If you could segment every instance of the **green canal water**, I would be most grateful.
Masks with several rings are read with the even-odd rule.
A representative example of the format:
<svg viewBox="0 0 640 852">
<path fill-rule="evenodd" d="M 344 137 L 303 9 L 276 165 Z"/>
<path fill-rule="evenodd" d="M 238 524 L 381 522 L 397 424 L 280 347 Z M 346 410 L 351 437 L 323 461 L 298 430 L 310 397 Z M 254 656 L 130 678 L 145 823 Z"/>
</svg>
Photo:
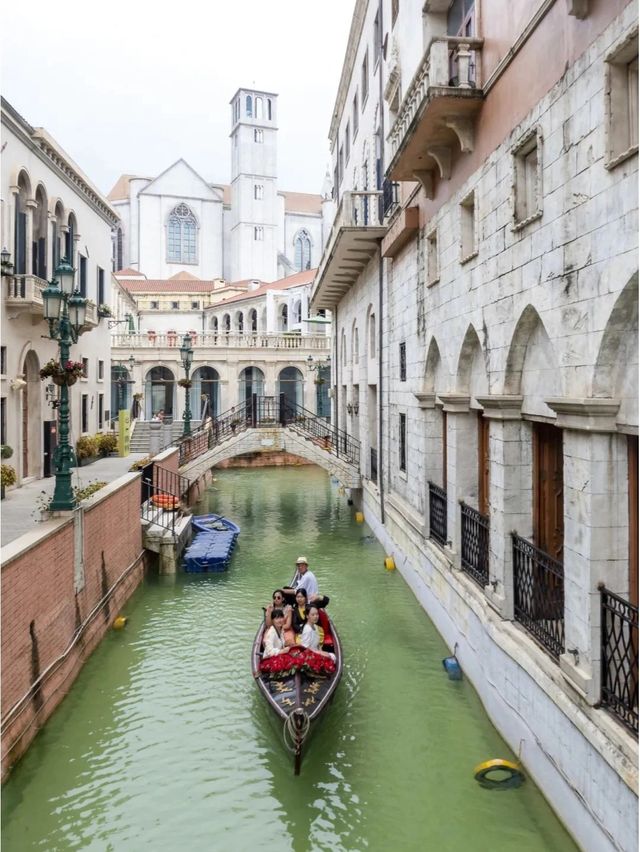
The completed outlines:
<svg viewBox="0 0 640 852">
<path fill-rule="evenodd" d="M 473 766 L 491 757 L 515 758 L 488 719 L 470 683 L 448 681 L 440 661 L 450 653 L 398 573 L 383 570 L 383 552 L 324 473 L 315 467 L 222 471 L 195 511 L 218 511 L 238 522 L 243 530 L 228 573 L 147 579 L 125 608 L 130 620 L 124 632 L 111 632 L 90 659 L 68 695 L 5 785 L 2 803 L 2 852 L 86 850 L 212 852 L 339 850 L 465 852 L 561 852 L 577 848 L 531 780 L 515 791 L 487 791 L 474 782 Z M 330 609 L 343 641 L 346 668 L 335 698 L 312 736 L 299 779 L 293 776 L 291 758 L 283 746 L 280 727 L 259 695 L 251 676 L 249 655 L 261 612 L 273 589 L 291 577 L 296 556 L 306 554 L 324 592 L 331 595 Z"/>
</svg>

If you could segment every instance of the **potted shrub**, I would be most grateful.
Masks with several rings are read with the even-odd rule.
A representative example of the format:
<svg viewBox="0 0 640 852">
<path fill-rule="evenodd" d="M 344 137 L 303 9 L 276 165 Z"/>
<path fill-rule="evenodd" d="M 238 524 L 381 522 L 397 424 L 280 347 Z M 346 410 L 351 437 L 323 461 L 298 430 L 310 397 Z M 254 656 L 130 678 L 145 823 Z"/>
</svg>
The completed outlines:
<svg viewBox="0 0 640 852">
<path fill-rule="evenodd" d="M 113 314 L 109 305 L 103 303 L 98 306 L 98 317 L 101 318 L 112 317 Z"/>
<path fill-rule="evenodd" d="M 87 436 L 81 436 L 76 442 L 75 449 L 78 466 L 82 466 L 90 463 L 96 459 L 98 455 L 98 451 L 97 442 L 95 437 L 86 435 Z"/>
<path fill-rule="evenodd" d="M 8 459 L 12 457 L 13 453 L 13 449 L 8 445 L 0 445 L 0 455 L 2 459 Z"/>
<path fill-rule="evenodd" d="M 148 337 L 151 344 L 154 344 L 156 339 L 157 335 L 156 331 L 153 329 L 149 329 L 147 332 Z"/>
<path fill-rule="evenodd" d="M 116 434 L 112 432 L 108 433 L 102 433 L 95 436 L 97 451 L 101 457 L 105 457 L 113 453 L 117 452 L 118 444 L 118 440 Z"/>
<path fill-rule="evenodd" d="M 2 464 L 0 468 L 0 488 L 1 492 L 0 497 L 4 500 L 5 492 L 5 488 L 15 485 L 17 480 L 16 470 L 10 465 L 6 464 Z"/>
</svg>

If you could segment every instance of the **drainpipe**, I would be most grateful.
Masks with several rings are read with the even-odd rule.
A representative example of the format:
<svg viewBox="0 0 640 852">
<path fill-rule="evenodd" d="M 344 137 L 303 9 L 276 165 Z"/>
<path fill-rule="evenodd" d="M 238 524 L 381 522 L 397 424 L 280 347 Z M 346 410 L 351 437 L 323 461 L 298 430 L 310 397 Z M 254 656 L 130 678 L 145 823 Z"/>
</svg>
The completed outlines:
<svg viewBox="0 0 640 852">
<path fill-rule="evenodd" d="M 334 327 L 335 331 L 334 336 L 334 361 L 335 367 L 334 390 L 334 425 L 336 441 L 336 449 L 338 446 L 338 440 L 337 431 L 339 427 L 339 405 L 338 401 L 339 393 L 339 384 L 338 380 L 339 374 L 338 345 L 338 306 L 336 302 L 335 306 L 334 317 Z"/>
<path fill-rule="evenodd" d="M 384 481 L 383 444 L 383 349 L 382 345 L 383 325 L 383 287 L 384 281 L 382 253 L 380 249 L 379 264 L 379 304 L 378 308 L 379 322 L 378 347 L 379 372 L 378 391 L 379 418 L 378 467 L 378 483 L 380 498 L 380 512 L 381 524 L 385 525 Z M 379 0 L 378 8 L 379 24 L 378 31 L 380 56 L 379 61 L 379 110 L 380 178 L 384 173 L 384 136 L 383 81 L 383 46 L 384 42 L 383 33 L 383 2 Z"/>
</svg>

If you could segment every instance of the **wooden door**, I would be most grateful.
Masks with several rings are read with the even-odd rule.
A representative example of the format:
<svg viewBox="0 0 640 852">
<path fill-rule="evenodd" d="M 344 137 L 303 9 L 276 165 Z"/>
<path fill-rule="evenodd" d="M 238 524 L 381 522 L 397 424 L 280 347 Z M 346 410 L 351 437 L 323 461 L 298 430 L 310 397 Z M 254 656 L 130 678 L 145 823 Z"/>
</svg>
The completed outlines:
<svg viewBox="0 0 640 852">
<path fill-rule="evenodd" d="M 489 429 L 490 421 L 483 416 L 482 412 L 478 412 L 478 511 L 487 517 L 489 513 Z"/>
<path fill-rule="evenodd" d="M 563 445 L 562 430 L 547 424 L 535 423 L 533 435 L 533 496 L 534 500 L 533 515 L 534 542 L 536 546 L 559 561 L 563 558 L 564 521 L 563 514 Z"/>
<path fill-rule="evenodd" d="M 638 436 L 627 436 L 628 464 L 628 496 L 629 502 L 628 511 L 629 533 L 629 602 L 638 607 L 638 485 Z"/>
</svg>

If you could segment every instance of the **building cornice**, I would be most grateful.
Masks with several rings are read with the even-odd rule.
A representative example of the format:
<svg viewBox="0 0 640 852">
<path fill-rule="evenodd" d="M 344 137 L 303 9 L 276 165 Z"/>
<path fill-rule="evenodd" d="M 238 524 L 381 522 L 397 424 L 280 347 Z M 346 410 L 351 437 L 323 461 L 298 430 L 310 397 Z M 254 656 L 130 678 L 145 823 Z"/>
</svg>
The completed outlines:
<svg viewBox="0 0 640 852">
<path fill-rule="evenodd" d="M 340 120 L 349 88 L 355 61 L 358 49 L 369 0 L 357 0 L 345 53 L 338 91 L 333 111 L 329 133 L 329 139 L 333 150 Z"/>
<path fill-rule="evenodd" d="M 116 212 L 98 191 L 44 129 L 32 126 L 2 97 L 2 123 L 8 128 L 69 186 L 73 191 L 82 196 L 87 203 L 113 228 L 121 220 Z"/>
</svg>

